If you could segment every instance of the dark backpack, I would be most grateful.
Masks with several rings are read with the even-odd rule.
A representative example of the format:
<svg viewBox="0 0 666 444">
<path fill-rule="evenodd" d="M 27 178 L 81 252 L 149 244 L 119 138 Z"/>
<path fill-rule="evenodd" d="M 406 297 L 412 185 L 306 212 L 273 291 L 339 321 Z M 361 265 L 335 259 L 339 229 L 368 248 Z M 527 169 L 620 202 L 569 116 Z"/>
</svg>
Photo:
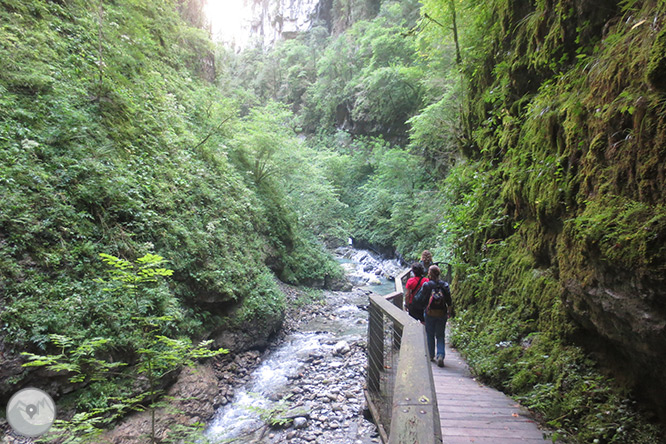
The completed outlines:
<svg viewBox="0 0 666 444">
<path fill-rule="evenodd" d="M 424 288 L 427 283 L 422 285 L 414 296 L 412 300 L 412 304 L 417 306 L 418 307 L 425 307 L 427 301 L 425 301 Z"/>
<path fill-rule="evenodd" d="M 433 289 L 431 293 L 431 298 L 429 304 L 427 308 L 433 310 L 447 310 L 447 305 L 445 295 L 448 291 L 448 284 L 444 282 L 444 285 L 436 285 Z"/>
</svg>

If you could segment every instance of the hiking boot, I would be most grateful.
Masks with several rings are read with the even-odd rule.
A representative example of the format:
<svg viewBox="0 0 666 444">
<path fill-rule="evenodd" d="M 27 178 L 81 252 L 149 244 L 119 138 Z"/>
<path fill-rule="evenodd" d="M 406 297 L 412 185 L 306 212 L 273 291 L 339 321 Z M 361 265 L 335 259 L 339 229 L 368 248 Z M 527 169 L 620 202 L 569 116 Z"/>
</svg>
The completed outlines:
<svg viewBox="0 0 666 444">
<path fill-rule="evenodd" d="M 444 358 L 440 356 L 440 357 L 437 358 L 437 363 L 438 367 L 444 367 Z"/>
</svg>

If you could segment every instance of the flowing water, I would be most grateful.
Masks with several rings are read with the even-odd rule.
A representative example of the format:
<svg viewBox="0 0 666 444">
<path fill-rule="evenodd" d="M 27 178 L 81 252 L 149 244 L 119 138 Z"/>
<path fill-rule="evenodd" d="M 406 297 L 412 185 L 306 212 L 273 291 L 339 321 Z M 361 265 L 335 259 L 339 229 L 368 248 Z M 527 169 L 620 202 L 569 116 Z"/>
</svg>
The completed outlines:
<svg viewBox="0 0 666 444">
<path fill-rule="evenodd" d="M 279 442 L 361 444 L 377 442 L 375 427 L 362 416 L 363 399 L 362 390 L 365 374 L 365 355 L 364 348 L 367 332 L 367 313 L 368 295 L 371 291 L 382 295 L 393 291 L 394 285 L 388 277 L 394 276 L 401 269 L 397 261 L 380 260 L 368 252 L 350 249 L 337 250 L 341 263 L 354 287 L 352 292 L 325 292 L 327 302 L 319 314 L 299 327 L 299 331 L 288 335 L 263 361 L 253 373 L 247 385 L 238 389 L 232 402 L 219 408 L 206 433 L 207 438 L 214 443 L 233 442 L 275 443 Z M 279 400 L 289 394 L 291 406 L 300 408 L 305 419 L 295 420 L 293 426 L 282 430 L 266 430 L 261 415 L 282 408 Z"/>
</svg>

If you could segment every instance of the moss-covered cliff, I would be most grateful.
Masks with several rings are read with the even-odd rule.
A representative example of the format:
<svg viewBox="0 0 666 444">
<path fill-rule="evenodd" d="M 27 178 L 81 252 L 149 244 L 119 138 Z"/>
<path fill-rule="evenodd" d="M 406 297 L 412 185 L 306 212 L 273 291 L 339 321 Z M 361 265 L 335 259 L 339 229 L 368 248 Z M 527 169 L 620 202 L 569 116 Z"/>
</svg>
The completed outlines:
<svg viewBox="0 0 666 444">
<path fill-rule="evenodd" d="M 49 350 L 49 335 L 55 333 L 77 339 L 103 336 L 111 339 L 116 352 L 132 357 L 132 340 L 123 330 L 124 320 L 138 314 L 118 308 L 96 279 L 105 276 L 98 253 L 107 253 L 132 260 L 152 251 L 166 258 L 174 272 L 169 303 L 151 314 L 175 316 L 170 334 L 196 337 L 221 330 L 246 328 L 259 344 L 279 327 L 284 303 L 272 273 L 293 282 L 320 279 L 325 270 L 334 275 L 338 267 L 302 231 L 281 187 L 267 178 L 259 185 L 245 166 L 232 158 L 228 144 L 242 128 L 238 104 L 222 94 L 213 83 L 212 44 L 204 30 L 191 26 L 180 15 L 179 8 L 193 24 L 201 22 L 199 2 L 161 1 L 125 0 L 110 2 L 1 0 L 0 5 L 0 223 L 0 342 L 2 382 L 0 400 L 10 395 L 25 376 L 18 352 Z"/>
<path fill-rule="evenodd" d="M 466 128 L 474 128 L 465 149 L 469 161 L 456 172 L 467 176 L 462 185 L 452 185 L 452 199 L 460 204 L 472 192 L 478 199 L 468 221 L 469 231 L 458 241 L 460 264 L 454 287 L 468 313 L 457 340 L 468 345 L 474 342 L 480 373 L 518 395 L 542 396 L 533 405 L 545 412 L 556 427 L 584 421 L 595 424 L 588 415 L 610 399 L 588 381 L 588 388 L 569 378 L 568 365 L 590 367 L 617 377 L 620 386 L 634 388 L 664 418 L 666 347 L 666 197 L 666 93 L 664 82 L 666 3 L 643 1 L 498 1 L 488 2 L 478 14 L 478 25 L 486 29 L 484 41 L 475 48 L 476 61 L 466 63 L 469 90 Z M 591 426 L 578 439 L 600 439 L 604 442 L 624 442 L 626 430 Z M 601 365 L 574 358 L 575 353 L 567 344 L 581 344 Z M 481 327 L 480 320 L 495 322 Z"/>
</svg>

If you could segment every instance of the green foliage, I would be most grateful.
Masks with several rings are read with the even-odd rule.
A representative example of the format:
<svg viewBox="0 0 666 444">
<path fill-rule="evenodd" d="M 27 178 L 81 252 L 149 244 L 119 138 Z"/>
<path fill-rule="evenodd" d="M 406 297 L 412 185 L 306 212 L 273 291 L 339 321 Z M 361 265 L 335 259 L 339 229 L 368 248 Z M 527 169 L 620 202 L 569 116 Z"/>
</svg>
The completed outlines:
<svg viewBox="0 0 666 444">
<path fill-rule="evenodd" d="M 275 102 L 270 102 L 264 106 L 253 108 L 248 115 L 243 118 L 234 138 L 231 142 L 234 149 L 232 153 L 234 157 L 251 175 L 253 182 L 258 186 L 270 176 L 278 175 L 291 167 L 289 155 L 290 147 L 295 141 L 293 130 L 288 126 L 291 122 L 291 114 L 286 107 Z"/>
<path fill-rule="evenodd" d="M 344 132 L 322 137 L 314 145 L 319 152 L 325 153 L 326 163 L 322 165 L 326 177 L 347 209 L 340 218 L 346 222 L 347 237 L 351 235 L 358 240 L 363 240 L 380 247 L 396 248 L 407 256 L 417 257 L 423 249 L 431 247 L 436 236 L 441 215 L 438 208 L 438 199 L 432 190 L 434 178 L 426 175 L 418 158 L 404 149 L 393 147 L 381 139 L 361 138 L 351 141 Z M 432 171 L 434 177 L 439 173 Z"/>
<path fill-rule="evenodd" d="M 122 362 L 115 362 L 109 363 L 94 357 L 101 352 L 108 352 L 111 344 L 108 338 L 97 338 L 87 339 L 78 345 L 70 338 L 55 334 L 50 336 L 51 343 L 60 350 L 60 354 L 44 356 L 26 352 L 22 353 L 28 360 L 23 367 L 40 367 L 45 366 L 53 372 L 64 372 L 71 375 L 68 380 L 73 383 L 84 382 L 88 377 L 92 381 L 98 381 L 104 378 L 104 373 L 109 372 L 116 368 L 128 365 Z"/>
<path fill-rule="evenodd" d="M 204 34 L 181 21 L 173 2 L 125 0 L 103 3 L 2 0 L 0 14 L 0 272 L 3 276 L 2 335 L 10 348 L 30 348 L 32 363 L 57 366 L 91 385 L 80 405 L 101 411 L 77 418 L 80 433 L 95 432 L 97 418 L 117 414 L 94 401 L 94 392 L 115 392 L 96 376 L 109 370 L 102 355 L 132 348 L 142 371 L 162 373 L 191 350 L 187 339 L 169 340 L 168 330 L 181 339 L 224 324 L 237 328 L 255 319 L 280 319 L 285 303 L 267 267 L 287 282 L 312 284 L 342 271 L 323 250 L 321 242 L 352 237 L 397 250 L 410 259 L 426 248 L 457 267 L 453 293 L 464 312 L 453 336 L 480 377 L 518 396 L 562 434 L 584 442 L 646 442 L 657 433 L 636 416 L 627 396 L 568 340 L 575 327 L 562 303 L 562 285 L 575 281 L 591 292 L 601 273 L 626 272 L 637 278 L 662 282 L 664 255 L 663 149 L 664 105 L 660 71 L 663 64 L 663 2 L 581 3 L 572 9 L 566 2 L 452 1 L 395 1 L 335 0 L 332 36 L 322 25 L 269 51 L 217 52 L 218 89 L 200 80 L 212 48 Z M 168 275 L 149 255 L 143 265 L 122 260 L 153 251 L 170 257 L 174 273 L 170 288 L 153 281 Z M 94 254 L 101 249 L 115 254 L 105 258 L 115 271 L 106 292 L 92 279 L 101 273 Z M 456 9 L 463 64 L 456 64 L 451 8 Z M 151 346 L 134 347 L 148 337 Z"/>
<path fill-rule="evenodd" d="M 137 355 L 137 362 L 127 368 L 127 372 L 119 373 L 116 369 L 127 366 L 127 362 L 100 359 L 96 357 L 103 353 L 108 354 L 111 348 L 119 346 L 110 338 L 94 338 L 78 344 L 70 338 L 60 335 L 51 335 L 51 342 L 61 352 L 57 355 L 37 355 L 30 353 L 23 353 L 28 359 L 25 367 L 44 367 L 53 372 L 64 372 L 69 375 L 70 382 L 99 381 L 112 377 L 117 384 L 122 384 L 122 379 L 147 381 L 148 387 L 142 392 L 118 397 L 106 395 L 95 401 L 96 406 L 85 412 L 77 412 L 70 421 L 59 421 L 49 433 L 47 438 L 64 437 L 66 443 L 89 442 L 101 432 L 101 428 L 131 410 L 153 409 L 151 442 L 155 442 L 154 425 L 154 402 L 158 394 L 157 383 L 164 375 L 185 365 L 193 365 L 197 360 L 227 353 L 225 349 L 209 350 L 212 341 L 203 341 L 195 346 L 189 338 L 173 338 L 159 333 L 167 329 L 173 319 L 156 306 L 144 303 L 152 299 L 152 289 L 161 279 L 172 275 L 174 271 L 160 266 L 165 262 L 160 255 L 147 254 L 139 258 L 133 263 L 108 254 L 99 254 L 109 268 L 110 281 L 118 285 L 111 287 L 102 278 L 94 281 L 105 285 L 114 298 L 114 304 L 122 305 L 124 296 L 136 305 L 128 326 L 132 337 L 131 348 L 124 351 Z"/>
<path fill-rule="evenodd" d="M 585 245 L 598 248 L 604 259 L 628 269 L 635 268 L 646 274 L 651 271 L 659 273 L 662 269 L 662 258 L 666 256 L 665 246 L 659 240 L 666 230 L 666 212 L 663 205 L 652 206 L 640 201 L 633 201 L 620 196 L 606 196 L 588 204 L 581 215 L 565 224 L 572 238 Z"/>
<path fill-rule="evenodd" d="M 314 236 L 302 233 L 300 237 L 306 241 L 299 241 L 295 243 L 291 252 L 285 257 L 284 268 L 280 274 L 280 277 L 283 281 L 294 284 L 301 283 L 313 285 L 320 282 L 322 286 L 326 276 L 333 278 L 342 278 L 343 272 L 340 266 L 329 253 L 322 253 L 324 247 Z"/>
<path fill-rule="evenodd" d="M 271 319 L 282 318 L 285 304 L 284 296 L 280 291 L 275 281 L 275 277 L 267 273 L 257 277 L 257 285 L 242 302 L 236 313 L 229 320 L 232 326 L 239 327 L 246 325 L 250 320 L 254 320 L 260 324 L 264 323 L 267 326 Z"/>
<path fill-rule="evenodd" d="M 437 231 L 437 221 L 442 220 L 438 210 L 438 203 L 429 190 L 424 189 L 428 179 L 424 177 L 417 159 L 402 149 L 388 147 L 377 142 L 372 148 L 369 159 L 373 173 L 360 188 L 362 202 L 356 222 L 356 231 L 361 237 L 379 245 L 393 245 L 400 251 L 407 253 L 415 253 L 427 248 L 424 243 L 431 242 Z"/>
<path fill-rule="evenodd" d="M 574 308 L 563 304 L 576 298 L 567 292 L 574 282 L 583 292 L 612 291 L 612 283 L 599 281 L 620 272 L 644 281 L 661 280 L 664 252 L 657 242 L 663 234 L 663 198 L 654 193 L 664 182 L 650 172 L 660 156 L 647 145 L 661 144 L 662 134 L 654 129 L 663 121 L 663 105 L 642 83 L 655 35 L 642 28 L 644 18 L 655 13 L 654 5 L 627 6 L 627 15 L 611 26 L 612 8 L 597 10 L 567 8 L 563 2 L 537 2 L 529 7 L 502 1 L 480 8 L 474 1 L 462 10 L 475 16 L 465 20 L 476 25 L 462 33 L 465 40 L 478 36 L 472 45 L 463 44 L 469 95 L 460 110 L 464 128 L 475 129 L 461 139 L 467 160 L 454 166 L 442 185 L 445 219 L 438 247 L 454 252 L 457 268 L 452 292 L 466 311 L 455 326 L 453 336 L 479 377 L 515 395 L 529 407 L 538 411 L 559 435 L 576 442 L 620 442 L 657 440 L 658 432 L 637 410 L 625 380 L 617 383 L 581 349 L 573 346 L 571 339 L 581 326 L 567 316 Z M 448 140 L 436 139 L 439 123 L 428 111 L 414 119 L 413 141 L 425 140 L 442 146 L 439 151 L 446 154 Z M 425 3 L 433 17 L 445 20 L 444 4 Z M 629 363 L 611 373 L 630 377 Z M 432 49 L 437 32 L 430 36 L 422 39 Z M 437 103 L 436 108 L 446 115 L 445 103 Z M 610 29 L 602 34 L 604 24 Z"/>
<path fill-rule="evenodd" d="M 36 347 L 45 350 L 50 333 L 76 338 L 114 337 L 121 343 L 130 343 L 125 312 L 113 313 L 111 300 L 89 279 L 100 271 L 95 252 L 102 249 L 120 257 L 136 257 L 153 250 L 170 257 L 174 275 L 172 286 L 177 299 L 167 299 L 164 289 L 156 288 L 154 298 L 141 304 L 167 304 L 173 329 L 193 336 L 216 326 L 220 314 L 246 298 L 268 268 L 263 263 L 280 263 L 293 244 L 307 241 L 295 239 L 293 227 L 300 218 L 289 214 L 285 192 L 269 189 L 279 185 L 274 181 L 260 188 L 247 178 L 247 170 L 260 177 L 274 166 L 279 173 L 293 169 L 287 152 L 294 140 L 286 111 L 275 105 L 263 109 L 269 116 L 257 114 L 237 122 L 238 101 L 224 98 L 217 89 L 198 78 L 210 45 L 203 34 L 183 23 L 172 3 L 123 1 L 104 4 L 101 17 L 97 5 L 76 1 L 61 3 L 35 0 L 27 2 L 3 1 L 0 16 L 4 26 L 0 32 L 0 195 L 0 272 L 3 276 L 2 334 L 8 347 L 17 350 Z M 337 205 L 334 194 L 323 185 L 316 191 L 334 212 Z M 277 156 L 271 141 L 261 141 L 261 131 L 268 131 L 283 142 Z M 323 222 L 312 211 L 302 218 L 309 228 Z M 252 156 L 250 169 L 237 162 L 239 150 Z M 303 270 L 308 266 L 292 260 L 291 268 Z M 297 189 L 288 191 L 296 201 Z M 119 309 L 131 310 L 128 302 Z"/>
<path fill-rule="evenodd" d="M 288 401 L 291 395 L 288 395 L 283 397 L 279 400 L 265 407 L 261 406 L 246 406 L 247 410 L 258 414 L 261 420 L 272 427 L 287 425 L 292 422 L 294 417 L 307 415 L 307 410 L 302 407 L 294 408 L 293 404 Z M 257 395 L 250 393 L 251 396 L 257 397 Z"/>
<path fill-rule="evenodd" d="M 338 277 L 342 271 L 308 230 L 338 226 L 331 216 L 344 207 L 316 167 L 297 167 L 288 151 L 299 151 L 298 163 L 315 158 L 296 139 L 291 113 L 274 102 L 247 114 L 257 97 L 232 85 L 224 92 L 206 81 L 212 46 L 204 31 L 188 26 L 178 14 L 178 2 L 124 0 L 112 2 L 4 1 L 0 1 L 0 222 L 0 334 L 5 352 L 24 352 L 29 368 L 45 366 L 65 374 L 82 387 L 64 401 L 78 412 L 70 422 L 57 425 L 63 439 L 95 441 L 100 428 L 130 411 L 144 409 L 156 402 L 156 380 L 179 366 L 208 355 L 208 351 L 193 345 L 193 340 L 212 330 L 237 327 L 259 318 L 273 329 L 284 311 L 284 300 L 269 269 L 296 282 L 311 282 L 323 272 Z M 300 88 L 288 97 L 296 103 L 313 68 L 312 54 L 294 42 L 281 52 L 290 63 L 302 63 L 301 71 L 289 70 L 288 88 Z M 167 269 L 153 251 L 171 259 Z M 99 250 L 110 252 L 101 263 L 96 256 Z M 311 208 L 318 206 L 324 211 L 322 216 Z"/>
<path fill-rule="evenodd" d="M 433 168 L 437 170 L 446 171 L 454 164 L 459 155 L 459 142 L 462 137 L 462 131 L 459 127 L 460 108 L 456 104 L 457 98 L 454 88 L 449 88 L 441 99 L 421 109 L 420 113 L 409 119 L 410 129 L 410 146 L 413 152 L 422 156 L 433 164 Z"/>
<path fill-rule="evenodd" d="M 241 120 L 235 137 L 230 142 L 231 150 L 230 157 L 247 175 L 248 186 L 252 187 L 261 198 L 258 209 L 265 215 L 265 230 L 280 258 L 279 263 L 272 268 L 282 280 L 292 283 L 312 284 L 325 274 L 337 277 L 342 276 L 342 270 L 317 239 L 316 235 L 325 236 L 341 236 L 340 227 L 343 223 L 338 213 L 345 208 L 339 200 L 336 191 L 327 181 L 321 169 L 324 159 L 301 142 L 292 128 L 294 120 L 292 113 L 283 105 L 276 102 L 269 102 L 261 107 L 255 107 Z"/>
<path fill-rule="evenodd" d="M 396 137 L 404 136 L 405 122 L 414 114 L 421 102 L 422 93 L 419 80 L 422 73 L 415 55 L 413 38 L 405 36 L 410 24 L 406 22 L 400 10 L 384 4 L 381 14 L 373 21 L 359 21 L 330 42 L 317 60 L 317 76 L 307 89 L 302 116 L 305 129 L 313 132 L 320 128 L 327 132 L 335 126 L 352 126 L 352 131 L 357 134 L 379 133 L 395 133 Z M 387 2 L 396 7 L 399 2 Z"/>
<path fill-rule="evenodd" d="M 545 417 L 553 431 L 553 439 L 575 436 L 576 442 L 650 442 L 658 431 L 638 415 L 635 402 L 629 400 L 626 391 L 599 371 L 594 362 L 579 348 L 571 346 L 546 333 L 533 333 L 523 336 L 510 313 L 513 307 L 500 305 L 494 310 L 496 314 L 482 322 L 471 310 L 462 312 L 457 318 L 451 339 L 453 344 L 466 350 L 466 356 L 476 375 L 483 380 L 499 386 L 510 393 L 526 407 Z"/>
<path fill-rule="evenodd" d="M 325 297 L 323 291 L 316 289 L 310 288 L 306 288 L 299 292 L 297 299 L 293 303 L 293 307 L 297 308 L 309 305 L 325 303 Z"/>
</svg>

